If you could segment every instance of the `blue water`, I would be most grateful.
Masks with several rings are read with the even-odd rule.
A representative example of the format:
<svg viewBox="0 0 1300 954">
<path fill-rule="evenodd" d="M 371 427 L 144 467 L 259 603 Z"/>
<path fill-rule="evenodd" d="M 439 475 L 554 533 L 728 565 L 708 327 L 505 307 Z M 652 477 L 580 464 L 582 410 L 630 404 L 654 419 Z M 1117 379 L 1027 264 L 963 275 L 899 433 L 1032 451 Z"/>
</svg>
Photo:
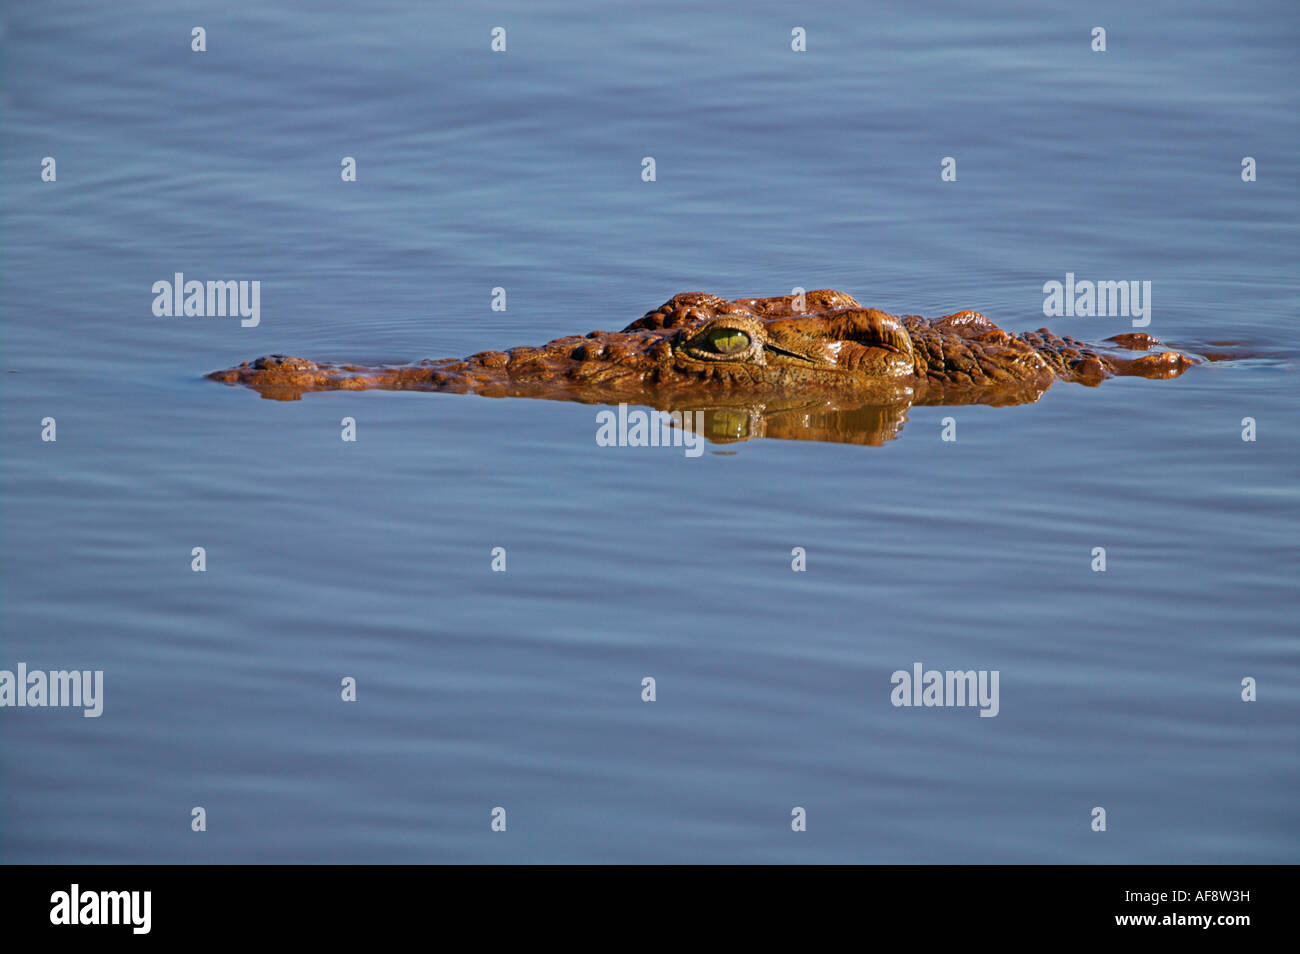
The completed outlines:
<svg viewBox="0 0 1300 954">
<path fill-rule="evenodd" d="M 1297 433 L 1298 8 L 1291 2 L 1110 4 L 903 4 L 495 3 L 480 11 L 417 3 L 319 4 L 238 1 L 189 7 L 164 2 L 6 4 L 0 37 L 3 262 L 0 266 L 0 668 L 104 670 L 104 711 L 0 708 L 0 860 L 8 862 L 1294 862 L 1298 860 Z M 275 402 L 204 380 L 202 374 L 272 351 L 367 363 L 456 356 L 623 325 L 682 290 L 746 297 L 833 286 L 886 311 L 938 315 L 975 307 L 1014 332 L 1042 326 L 1092 340 L 1131 329 L 1124 319 L 1043 318 L 1043 282 L 1078 277 L 1153 282 L 1151 334 L 1193 348 L 1230 340 L 1241 355 L 1165 381 L 1114 379 L 1095 389 L 1062 383 L 1024 407 L 917 407 L 883 446 L 769 438 L 712 445 L 696 460 L 675 449 L 598 447 L 589 405 L 373 390 Z M 261 280 L 261 320 L 154 317 L 151 285 L 180 271 L 193 278 Z M 890 674 L 913 666 L 1000 672 L 1000 712 L 891 706 Z M 492 27 L 507 28 L 507 52 L 489 51 Z M 341 157 L 357 158 L 358 181 L 341 182 Z M 206 28 L 207 52 L 190 51 L 191 27 Z M 957 182 L 940 181 L 942 157 L 957 159 Z M 807 29 L 807 53 L 789 49 L 794 26 Z M 1242 157 L 1257 159 L 1258 181 L 1241 181 Z M 57 159 L 57 181 L 40 181 L 43 156 Z M 508 289 L 507 311 L 490 310 L 493 287 Z M 792 548 L 807 550 L 807 572 L 791 572 Z M 342 678 L 357 679 L 357 702 L 341 701 Z M 506 548 L 507 572 L 492 572 L 492 548 Z"/>
</svg>

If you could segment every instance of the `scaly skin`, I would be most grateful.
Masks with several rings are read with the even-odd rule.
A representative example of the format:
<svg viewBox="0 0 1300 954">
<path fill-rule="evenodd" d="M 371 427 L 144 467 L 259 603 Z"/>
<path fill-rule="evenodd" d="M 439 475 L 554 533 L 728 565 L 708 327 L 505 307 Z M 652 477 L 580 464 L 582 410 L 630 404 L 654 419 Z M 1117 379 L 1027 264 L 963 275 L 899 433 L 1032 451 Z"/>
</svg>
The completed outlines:
<svg viewBox="0 0 1300 954">
<path fill-rule="evenodd" d="M 636 403 L 664 409 L 705 409 L 723 423 L 715 439 L 742 439 L 758 429 L 770 435 L 853 441 L 865 434 L 868 444 L 891 438 L 910 404 L 1007 404 L 1035 401 L 1057 379 L 1095 385 L 1111 375 L 1173 378 L 1197 361 L 1174 351 L 1149 352 L 1136 357 L 1121 352 L 1145 351 L 1160 343 L 1144 333 L 1124 334 L 1108 339 L 1109 347 L 1091 346 L 1044 330 L 1012 335 L 973 310 L 932 320 L 861 307 L 851 296 L 830 290 L 807 292 L 802 312 L 793 296 L 729 301 L 706 293 L 681 293 L 620 331 L 566 337 L 541 345 L 396 367 L 358 367 L 273 355 L 208 376 L 228 384 L 245 384 L 269 399 L 296 400 L 305 392 L 380 388 L 558 399 L 589 403 Z M 877 420 L 885 410 L 886 425 L 850 424 L 850 437 L 809 422 L 820 410 Z M 800 433 L 769 434 L 782 415 L 803 423 L 788 429 Z M 751 424 L 742 435 L 732 426 L 748 413 Z"/>
</svg>

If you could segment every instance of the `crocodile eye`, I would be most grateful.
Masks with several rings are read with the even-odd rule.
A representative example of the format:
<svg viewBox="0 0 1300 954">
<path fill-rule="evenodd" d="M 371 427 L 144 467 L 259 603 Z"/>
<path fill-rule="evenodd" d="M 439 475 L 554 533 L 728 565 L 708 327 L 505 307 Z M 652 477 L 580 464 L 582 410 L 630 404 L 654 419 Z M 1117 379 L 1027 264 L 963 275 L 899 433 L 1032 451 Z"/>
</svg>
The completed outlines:
<svg viewBox="0 0 1300 954">
<path fill-rule="evenodd" d="M 744 351 L 749 348 L 751 342 L 749 336 L 740 330 L 728 328 L 717 328 L 710 331 L 706 336 L 706 341 L 720 354 L 736 354 Z"/>
</svg>

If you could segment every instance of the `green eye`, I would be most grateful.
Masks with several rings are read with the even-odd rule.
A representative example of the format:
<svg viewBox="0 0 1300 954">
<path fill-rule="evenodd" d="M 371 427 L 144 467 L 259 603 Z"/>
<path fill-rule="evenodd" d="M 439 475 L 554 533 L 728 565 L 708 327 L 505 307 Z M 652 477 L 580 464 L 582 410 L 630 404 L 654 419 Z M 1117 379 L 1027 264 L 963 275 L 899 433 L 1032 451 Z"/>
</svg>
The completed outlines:
<svg viewBox="0 0 1300 954">
<path fill-rule="evenodd" d="M 722 354 L 735 354 L 746 350 L 750 345 L 750 339 L 748 335 L 736 329 L 718 328 L 707 333 L 706 339 L 715 350 Z"/>
</svg>

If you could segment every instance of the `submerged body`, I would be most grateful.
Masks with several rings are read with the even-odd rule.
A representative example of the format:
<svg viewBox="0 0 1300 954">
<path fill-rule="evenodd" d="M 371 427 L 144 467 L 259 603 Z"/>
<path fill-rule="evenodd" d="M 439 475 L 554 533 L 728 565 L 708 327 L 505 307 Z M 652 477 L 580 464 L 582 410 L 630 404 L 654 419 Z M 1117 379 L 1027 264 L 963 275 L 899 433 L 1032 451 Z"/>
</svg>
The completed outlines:
<svg viewBox="0 0 1300 954">
<path fill-rule="evenodd" d="M 964 311 L 936 319 L 894 315 L 862 306 L 844 293 L 823 289 L 801 296 L 727 300 L 704 293 L 683 293 L 619 331 L 561 338 L 542 345 L 390 367 L 365 367 L 274 355 L 209 375 L 213 380 L 252 387 L 265 397 L 291 401 L 311 391 L 381 389 L 434 391 L 614 404 L 628 402 L 666 409 L 707 409 L 757 413 L 761 421 L 793 411 L 804 419 L 819 410 L 884 412 L 899 423 L 910 404 L 1016 404 L 1034 400 L 1058 378 L 1094 386 L 1112 375 L 1173 378 L 1197 361 L 1177 352 L 1156 350 L 1160 342 L 1142 333 L 1119 335 L 1097 347 L 1045 330 L 1011 335 L 977 312 Z M 784 434 L 842 441 L 854 437 Z M 735 433 L 729 439 L 760 435 Z"/>
</svg>

